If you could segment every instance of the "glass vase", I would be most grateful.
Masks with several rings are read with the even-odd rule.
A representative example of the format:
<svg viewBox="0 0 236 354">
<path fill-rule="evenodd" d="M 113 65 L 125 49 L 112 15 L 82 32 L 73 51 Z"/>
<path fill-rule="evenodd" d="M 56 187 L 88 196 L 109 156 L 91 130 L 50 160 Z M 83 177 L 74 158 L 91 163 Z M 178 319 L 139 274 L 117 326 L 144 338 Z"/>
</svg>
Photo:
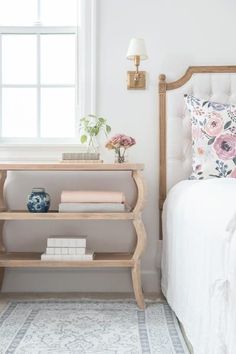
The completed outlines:
<svg viewBox="0 0 236 354">
<path fill-rule="evenodd" d="M 91 136 L 89 139 L 89 141 L 87 147 L 87 152 L 90 153 L 94 153 L 99 154 L 99 144 L 97 140 L 96 136 Z"/>
<path fill-rule="evenodd" d="M 123 148 L 120 148 L 115 150 L 115 163 L 127 163 L 128 161 L 128 157 L 127 150 Z"/>
</svg>

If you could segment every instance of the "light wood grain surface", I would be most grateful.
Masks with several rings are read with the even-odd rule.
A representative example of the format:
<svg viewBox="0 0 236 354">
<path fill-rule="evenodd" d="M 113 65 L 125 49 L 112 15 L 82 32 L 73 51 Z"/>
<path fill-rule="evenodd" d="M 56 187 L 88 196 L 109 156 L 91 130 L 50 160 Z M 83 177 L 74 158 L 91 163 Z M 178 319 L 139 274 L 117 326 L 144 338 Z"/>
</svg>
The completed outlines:
<svg viewBox="0 0 236 354">
<path fill-rule="evenodd" d="M 100 163 L 96 164 L 92 163 L 72 163 L 50 162 L 26 162 L 28 163 L 22 162 L 13 163 L 9 162 L 0 162 L 0 170 L 5 171 L 127 171 L 144 170 L 144 164 L 136 163 L 115 163 L 111 164 L 105 163 Z"/>
<path fill-rule="evenodd" d="M 131 269 L 134 293 L 138 305 L 142 310 L 145 305 L 141 284 L 140 265 L 140 260 L 146 244 L 146 232 L 141 217 L 141 212 L 143 208 L 146 197 L 144 180 L 141 173 L 144 167 L 143 164 L 100 164 L 60 163 L 0 163 L 0 261 L 0 287 L 2 287 L 5 267 L 14 268 L 23 268 L 27 267 L 34 268 L 101 268 L 105 267 L 114 268 L 112 267 L 122 268 L 127 267 Z M 55 211 L 51 211 L 47 213 L 31 213 L 25 210 L 21 211 L 6 210 L 3 192 L 7 171 L 93 171 L 98 173 L 101 171 L 132 171 L 131 176 L 137 188 L 137 196 L 136 203 L 132 212 L 113 213 L 63 213 Z M 6 253 L 2 235 L 3 223 L 8 220 L 109 220 L 132 220 L 136 232 L 137 240 L 136 246 L 133 253 L 95 253 L 94 260 L 86 261 L 42 261 L 39 253 L 22 252 L 14 253 Z"/>
<path fill-rule="evenodd" d="M 0 212 L 0 220 L 131 220 L 135 218 L 135 214 L 131 212 L 127 213 L 125 212 L 119 213 L 121 212 L 105 213 L 75 213 L 76 212 L 70 213 L 56 212 L 38 213 L 34 213 L 26 211 L 7 211 L 5 212 Z"/>
<path fill-rule="evenodd" d="M 16 252 L 14 253 L 8 253 L 0 254 L 0 267 L 25 268 L 25 267 L 48 268 L 79 268 L 114 267 L 130 267 L 134 266 L 134 260 L 132 259 L 133 253 L 95 253 L 94 260 L 70 261 L 41 261 L 41 253 L 25 252 Z"/>
</svg>

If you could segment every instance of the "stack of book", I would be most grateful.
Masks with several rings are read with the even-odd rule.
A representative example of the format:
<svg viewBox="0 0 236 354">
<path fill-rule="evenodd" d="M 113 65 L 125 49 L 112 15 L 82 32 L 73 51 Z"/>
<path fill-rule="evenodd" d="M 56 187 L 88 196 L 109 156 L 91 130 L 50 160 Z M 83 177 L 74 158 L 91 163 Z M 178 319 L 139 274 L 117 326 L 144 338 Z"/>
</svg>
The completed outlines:
<svg viewBox="0 0 236 354">
<path fill-rule="evenodd" d="M 41 260 L 46 261 L 72 261 L 93 260 L 94 253 L 86 248 L 86 236 L 73 236 L 69 237 L 65 236 L 52 236 L 47 239 L 47 245 L 46 252 L 41 255 Z"/>
<path fill-rule="evenodd" d="M 127 211 L 127 207 L 125 203 L 125 197 L 122 192 L 106 191 L 62 191 L 61 196 L 61 202 L 59 205 L 59 212 L 122 212 Z"/>
<path fill-rule="evenodd" d="M 79 152 L 77 153 L 63 153 L 62 156 L 62 161 L 60 162 L 67 163 L 102 163 L 103 161 L 104 160 L 100 160 L 100 155 L 99 153 L 83 152 Z"/>
</svg>

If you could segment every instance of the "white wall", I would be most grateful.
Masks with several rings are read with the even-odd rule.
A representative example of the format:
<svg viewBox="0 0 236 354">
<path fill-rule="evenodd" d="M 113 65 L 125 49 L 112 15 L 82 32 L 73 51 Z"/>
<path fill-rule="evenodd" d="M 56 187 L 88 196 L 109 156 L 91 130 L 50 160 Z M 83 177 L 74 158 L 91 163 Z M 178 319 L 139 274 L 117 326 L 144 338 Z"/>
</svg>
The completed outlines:
<svg viewBox="0 0 236 354">
<path fill-rule="evenodd" d="M 148 235 L 148 243 L 142 264 L 142 274 L 144 291 L 158 291 L 160 287 L 160 252 L 161 244 L 158 240 L 158 161 L 157 78 L 160 73 L 166 73 L 169 80 L 175 80 L 191 65 L 223 65 L 236 63 L 236 44 L 234 37 L 236 26 L 235 22 L 236 4 L 233 0 L 217 0 L 199 1 L 179 0 L 97 0 L 98 19 L 97 38 L 97 112 L 107 117 L 113 129 L 111 133 L 122 132 L 135 136 L 138 145 L 130 150 L 130 161 L 145 162 L 145 175 L 148 187 L 148 199 L 144 215 L 144 220 Z M 5 231 L 6 242 L 10 250 L 43 250 L 45 240 L 48 234 L 63 232 L 77 232 L 88 233 L 90 246 L 98 250 L 110 250 L 115 249 L 124 250 L 132 248 L 135 239 L 130 225 L 121 222 L 95 223 L 31 222 L 24 223 L 12 222 L 6 224 Z M 126 270 L 67 271 L 37 270 L 12 270 L 7 272 L 3 287 L 3 291 L 118 291 L 131 291 L 130 276 Z M 78 186 L 90 188 L 93 184 L 92 176 L 79 177 L 73 173 L 71 182 L 62 174 L 32 174 L 16 173 L 11 175 L 9 182 L 9 192 L 7 196 L 10 206 L 23 207 L 27 193 L 34 186 L 45 186 L 53 198 L 55 205 L 58 201 L 59 190 Z M 133 68 L 132 62 L 126 61 L 126 53 L 130 37 L 137 37 L 145 38 L 149 59 L 141 63 L 141 69 L 147 71 L 149 76 L 148 88 L 144 91 L 127 91 L 126 86 L 126 71 Z M 121 178 L 104 174 L 97 179 L 98 188 L 118 186 L 126 191 L 130 201 L 133 197 L 133 188 L 129 181 L 128 176 L 121 174 Z M 111 153 L 104 152 L 104 157 L 111 160 Z"/>
</svg>

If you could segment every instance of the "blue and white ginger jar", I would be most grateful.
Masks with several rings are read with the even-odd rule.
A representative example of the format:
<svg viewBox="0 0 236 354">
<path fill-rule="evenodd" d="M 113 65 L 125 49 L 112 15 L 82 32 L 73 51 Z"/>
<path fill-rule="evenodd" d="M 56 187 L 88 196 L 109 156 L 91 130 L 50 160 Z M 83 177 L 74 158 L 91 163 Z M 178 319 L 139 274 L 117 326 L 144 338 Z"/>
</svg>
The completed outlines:
<svg viewBox="0 0 236 354">
<path fill-rule="evenodd" d="M 50 205 L 50 197 L 48 193 L 46 193 L 44 188 L 33 188 L 31 193 L 28 197 L 28 200 L 27 207 L 30 212 L 39 213 L 44 213 L 48 212 Z"/>
</svg>

